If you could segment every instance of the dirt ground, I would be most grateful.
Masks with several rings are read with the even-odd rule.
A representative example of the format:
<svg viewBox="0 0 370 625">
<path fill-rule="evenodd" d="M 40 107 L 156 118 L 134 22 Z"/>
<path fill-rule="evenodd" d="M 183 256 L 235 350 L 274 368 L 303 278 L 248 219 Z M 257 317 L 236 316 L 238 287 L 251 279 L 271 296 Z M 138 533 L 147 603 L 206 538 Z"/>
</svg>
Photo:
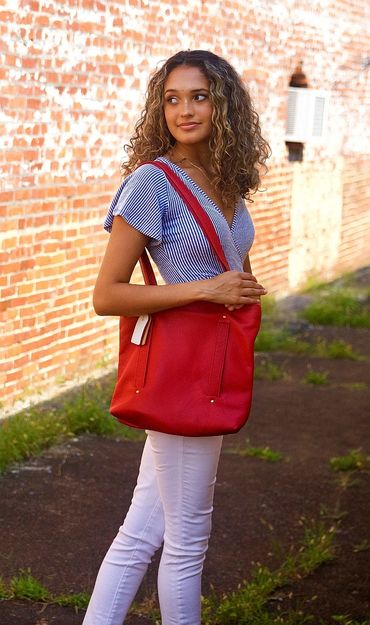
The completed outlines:
<svg viewBox="0 0 370 625">
<path fill-rule="evenodd" d="M 321 519 L 328 525 L 337 521 L 336 558 L 319 568 L 311 575 L 276 592 L 270 608 L 299 608 L 314 617 L 311 623 L 332 623 L 332 615 L 346 615 L 360 621 L 370 617 L 370 477 L 367 471 L 357 472 L 358 481 L 351 489 L 338 485 L 338 474 L 330 467 L 330 459 L 358 448 L 369 454 L 370 379 L 368 361 L 334 360 L 269 353 L 269 359 L 283 366 L 288 375 L 280 381 L 256 381 L 252 413 L 246 426 L 238 434 L 225 437 L 215 493 L 212 535 L 203 573 L 203 594 L 207 595 L 212 586 L 218 591 L 231 591 L 250 576 L 254 561 L 273 568 L 278 566 L 291 545 L 297 545 L 303 534 L 302 520 Z M 46 451 L 39 457 L 10 470 L 0 478 L 0 534 L 0 575 L 7 581 L 21 569 L 30 568 L 33 575 L 54 593 L 91 591 L 100 562 L 127 511 L 136 479 L 143 443 L 84 435 Z M 0 625 L 81 625 L 84 611 L 23 601 L 1 601 L 0 606 Z M 365 356 L 370 354 L 370 332 L 365 329 L 320 329 L 322 336 L 344 338 Z M 246 444 L 247 439 L 252 446 L 267 446 L 283 454 L 282 460 L 274 463 L 229 452 Z M 155 593 L 159 552 L 150 567 L 136 599 L 141 600 Z M 329 372 L 328 385 L 316 386 L 303 383 L 302 378 L 309 368 Z M 126 621 L 131 625 L 154 624 L 148 618 L 135 616 Z"/>
</svg>

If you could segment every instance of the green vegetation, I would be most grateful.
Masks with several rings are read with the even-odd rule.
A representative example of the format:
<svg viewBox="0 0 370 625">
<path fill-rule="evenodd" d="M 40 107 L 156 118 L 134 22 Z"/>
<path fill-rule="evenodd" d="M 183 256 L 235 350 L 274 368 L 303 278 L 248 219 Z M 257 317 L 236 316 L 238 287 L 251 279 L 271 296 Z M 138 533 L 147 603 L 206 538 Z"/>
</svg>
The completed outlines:
<svg viewBox="0 0 370 625">
<path fill-rule="evenodd" d="M 301 287 L 301 291 L 304 293 L 316 293 L 322 291 L 323 289 L 327 289 L 328 285 L 328 283 L 322 281 L 320 277 L 317 275 L 312 275 L 307 278 L 305 285 Z"/>
<path fill-rule="evenodd" d="M 3 579 L 0 576 L 0 601 L 9 598 L 9 593 L 7 589 L 6 585 Z"/>
<path fill-rule="evenodd" d="M 279 452 L 272 450 L 269 446 L 261 447 L 256 447 L 250 446 L 242 450 L 241 449 L 238 453 L 243 456 L 248 456 L 255 457 L 271 462 L 276 462 L 282 459 L 283 455 Z"/>
<path fill-rule="evenodd" d="M 370 618 L 367 618 L 363 621 L 353 620 L 352 618 L 347 615 L 334 615 L 332 618 L 335 623 L 339 623 L 341 625 L 370 625 Z"/>
<path fill-rule="evenodd" d="M 347 390 L 360 391 L 364 391 L 368 389 L 368 385 L 366 383 L 358 382 L 354 382 L 350 383 L 342 383 L 342 385 L 343 387 L 349 389 Z"/>
<path fill-rule="evenodd" d="M 330 464 L 332 468 L 336 471 L 357 471 L 366 470 L 370 469 L 370 456 L 364 454 L 360 449 L 356 449 L 350 451 L 347 455 L 336 457 L 330 458 Z"/>
<path fill-rule="evenodd" d="M 258 446 L 251 446 L 249 443 L 249 439 L 245 442 L 247 443 L 245 447 L 241 447 L 239 446 L 235 447 L 225 448 L 225 453 L 235 454 L 244 457 L 256 457 L 266 461 L 273 462 L 277 462 L 283 458 L 283 454 L 277 451 L 272 450 L 269 446 L 260 447 Z"/>
<path fill-rule="evenodd" d="M 35 406 L 9 418 L 0 425 L 0 473 L 6 469 L 9 464 L 24 460 L 40 453 L 43 449 L 68 438 L 84 432 L 107 436 L 113 436 L 138 440 L 142 440 L 145 435 L 141 430 L 135 430 L 121 424 L 108 414 L 109 406 L 113 386 L 111 382 L 96 381 L 85 384 L 76 392 L 70 393 L 65 401 L 58 402 L 57 407 Z"/>
<path fill-rule="evenodd" d="M 353 478 L 352 476 L 352 472 L 340 472 L 338 478 L 333 482 L 342 489 L 345 490 L 359 486 L 361 484 L 361 480 L 358 478 Z"/>
<path fill-rule="evenodd" d="M 313 324 L 355 327 L 370 327 L 370 314 L 369 310 L 364 309 L 364 304 L 349 291 L 340 290 L 342 291 L 336 291 L 320 297 L 302 311 L 301 316 Z"/>
<path fill-rule="evenodd" d="M 52 601 L 57 604 L 61 606 L 68 607 L 74 607 L 77 611 L 80 609 L 86 609 L 88 605 L 90 599 L 90 595 L 84 591 L 79 593 L 71 594 L 65 594 L 54 597 Z"/>
<path fill-rule="evenodd" d="M 153 591 L 150 595 L 146 597 L 139 603 L 134 602 L 129 610 L 129 614 L 134 614 L 140 616 L 144 616 L 154 621 L 156 625 L 160 625 L 161 620 L 160 608 L 159 610 L 157 592 Z"/>
<path fill-rule="evenodd" d="M 353 546 L 353 549 L 354 553 L 359 553 L 370 550 L 370 544 L 369 540 L 365 539 Z"/>
<path fill-rule="evenodd" d="M 268 316 L 273 318 L 276 313 L 277 309 L 277 305 L 275 297 L 272 295 L 267 295 L 263 297 L 262 297 L 261 301 L 262 309 L 263 316 Z"/>
<path fill-rule="evenodd" d="M 9 598 L 18 599 L 25 599 L 40 602 L 45 602 L 50 600 L 51 596 L 48 590 L 37 580 L 32 576 L 29 569 L 23 570 L 16 576 L 12 578 L 10 585 Z"/>
<path fill-rule="evenodd" d="M 264 324 L 256 338 L 255 349 L 258 352 L 285 351 L 295 353 L 308 353 L 311 349 L 311 345 L 306 341 L 293 337 L 285 327 L 273 327 L 268 324 Z"/>
<path fill-rule="evenodd" d="M 273 381 L 280 380 L 286 377 L 286 374 L 282 368 L 278 364 L 274 363 L 269 360 L 264 360 L 255 366 L 254 376 L 256 380 L 266 380 Z"/>
<path fill-rule="evenodd" d="M 31 574 L 30 569 L 25 570 L 21 570 L 18 575 L 14 576 L 7 587 L 3 580 L 0 580 L 0 599 L 5 600 L 15 599 L 26 600 L 37 602 L 52 603 L 57 604 L 62 606 L 73 607 L 77 609 L 86 609 L 89 599 L 89 595 L 83 592 L 74 594 L 55 596 L 36 579 Z"/>
<path fill-rule="evenodd" d="M 309 370 L 305 375 L 303 379 L 304 382 L 308 384 L 319 385 L 324 385 L 328 383 L 328 372 L 323 371 L 319 371 Z"/>
<path fill-rule="evenodd" d="M 297 354 L 315 356 L 326 358 L 341 359 L 360 360 L 362 357 L 354 351 L 352 345 L 340 339 L 329 341 L 320 339 L 310 342 L 292 335 L 286 327 L 273 327 L 268 324 L 264 324 L 256 338 L 255 347 L 255 352 L 270 352 L 279 351 Z"/>
<path fill-rule="evenodd" d="M 315 346 L 315 351 L 316 355 L 323 357 L 327 357 L 335 359 L 341 359 L 360 360 L 361 356 L 353 351 L 353 346 L 343 340 L 339 339 L 329 342 L 322 340 L 318 341 Z"/>
<path fill-rule="evenodd" d="M 202 624 L 207 625 L 272 625 L 276 623 L 283 623 L 291 625 L 306 622 L 311 618 L 299 612 L 289 612 L 283 621 L 281 614 L 277 616 L 272 615 L 267 609 L 267 604 L 271 596 L 277 589 L 282 587 L 312 573 L 316 568 L 334 557 L 334 528 L 327 529 L 321 524 L 316 524 L 306 529 L 304 538 L 297 552 L 288 554 L 280 567 L 274 571 L 269 570 L 266 566 L 258 565 L 253 574 L 251 581 L 242 583 L 237 591 L 225 594 L 219 597 L 215 594 L 203 599 L 202 610 Z"/>
</svg>

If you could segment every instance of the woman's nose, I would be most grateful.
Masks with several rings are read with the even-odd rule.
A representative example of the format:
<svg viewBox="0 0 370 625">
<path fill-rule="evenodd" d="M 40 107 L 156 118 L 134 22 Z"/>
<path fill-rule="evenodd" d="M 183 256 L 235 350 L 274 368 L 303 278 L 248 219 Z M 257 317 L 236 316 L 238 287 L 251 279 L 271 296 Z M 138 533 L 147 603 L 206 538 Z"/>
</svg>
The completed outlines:
<svg viewBox="0 0 370 625">
<path fill-rule="evenodd" d="M 181 116 L 188 116 L 193 114 L 193 109 L 192 102 L 187 100 L 186 100 L 182 102 L 180 112 Z"/>
</svg>

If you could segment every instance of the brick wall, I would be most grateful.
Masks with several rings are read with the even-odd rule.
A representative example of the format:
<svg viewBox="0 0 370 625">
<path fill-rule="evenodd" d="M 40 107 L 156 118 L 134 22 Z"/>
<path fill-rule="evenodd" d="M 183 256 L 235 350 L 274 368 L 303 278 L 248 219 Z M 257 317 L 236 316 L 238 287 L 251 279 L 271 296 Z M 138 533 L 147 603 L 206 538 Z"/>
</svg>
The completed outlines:
<svg viewBox="0 0 370 625">
<path fill-rule="evenodd" d="M 248 84 L 266 137 L 273 150 L 268 176 L 264 180 L 265 192 L 255 195 L 251 208 L 258 233 L 251 258 L 255 273 L 272 292 L 282 295 L 299 285 L 313 272 L 321 252 L 317 245 L 318 235 L 325 249 L 325 211 L 335 211 L 337 239 L 331 237 L 331 251 L 324 260 L 327 276 L 367 263 L 369 244 L 369 191 L 364 182 L 369 176 L 369 70 L 363 70 L 369 39 L 366 28 L 370 12 L 367 0 L 337 0 L 325 5 L 309 0 L 269 2 L 265 0 L 203 0 L 121 0 L 102 2 L 91 0 L 0 0 L 0 163 L 2 183 L 0 194 L 1 245 L 0 302 L 1 327 L 0 382 L 5 412 L 56 392 L 64 386 L 98 373 L 116 357 L 118 320 L 95 317 L 90 296 L 107 237 L 100 224 L 119 181 L 118 169 L 123 147 L 142 106 L 148 75 L 158 62 L 181 49 L 200 47 L 213 50 L 231 60 Z M 322 144 L 305 146 L 303 163 L 289 163 L 284 141 L 287 95 L 290 76 L 301 59 L 310 87 L 330 89 L 332 97 L 328 139 Z M 312 213 L 320 216 L 319 233 L 306 217 Z"/>
</svg>

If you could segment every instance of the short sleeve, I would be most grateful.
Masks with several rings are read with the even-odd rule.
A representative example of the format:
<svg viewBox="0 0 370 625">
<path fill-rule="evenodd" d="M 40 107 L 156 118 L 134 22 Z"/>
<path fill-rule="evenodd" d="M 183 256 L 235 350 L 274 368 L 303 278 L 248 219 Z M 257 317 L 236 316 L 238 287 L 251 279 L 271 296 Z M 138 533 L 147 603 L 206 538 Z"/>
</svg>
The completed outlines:
<svg viewBox="0 0 370 625">
<path fill-rule="evenodd" d="M 162 242 L 162 222 L 163 216 L 168 207 L 168 190 L 167 179 L 163 171 L 153 165 L 147 164 L 141 166 L 126 178 L 119 188 L 110 205 L 103 227 L 110 233 L 114 216 L 120 215 L 133 227 L 157 242 Z"/>
</svg>

